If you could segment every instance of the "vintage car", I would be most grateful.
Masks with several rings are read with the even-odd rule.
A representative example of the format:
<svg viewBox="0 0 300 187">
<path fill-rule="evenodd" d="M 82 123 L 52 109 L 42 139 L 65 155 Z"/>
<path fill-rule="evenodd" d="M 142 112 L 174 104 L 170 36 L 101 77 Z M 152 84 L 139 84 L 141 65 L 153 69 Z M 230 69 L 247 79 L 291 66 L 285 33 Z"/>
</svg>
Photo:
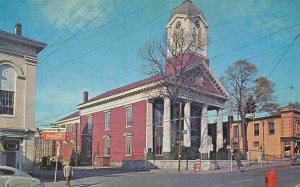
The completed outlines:
<svg viewBox="0 0 300 187">
<path fill-rule="evenodd" d="M 36 178 L 34 178 L 28 174 L 15 168 L 10 167 L 6 166 L 0 166 L 0 186 L 3 187 L 14 187 L 18 186 L 27 187 L 44 187 L 43 183 L 38 179 Z"/>
</svg>

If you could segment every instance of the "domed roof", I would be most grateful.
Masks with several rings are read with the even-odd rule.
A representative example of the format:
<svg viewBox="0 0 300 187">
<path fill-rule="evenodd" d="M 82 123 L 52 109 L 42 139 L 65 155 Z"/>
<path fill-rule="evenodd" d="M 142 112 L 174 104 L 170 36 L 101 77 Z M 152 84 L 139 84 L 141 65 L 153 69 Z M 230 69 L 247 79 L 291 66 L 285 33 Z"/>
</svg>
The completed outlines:
<svg viewBox="0 0 300 187">
<path fill-rule="evenodd" d="M 188 16 L 191 17 L 199 15 L 203 15 L 202 16 L 205 20 L 205 18 L 203 14 L 196 5 L 193 4 L 191 0 L 185 0 L 184 2 L 173 11 L 169 19 L 169 21 L 177 14 L 183 14 Z"/>
</svg>

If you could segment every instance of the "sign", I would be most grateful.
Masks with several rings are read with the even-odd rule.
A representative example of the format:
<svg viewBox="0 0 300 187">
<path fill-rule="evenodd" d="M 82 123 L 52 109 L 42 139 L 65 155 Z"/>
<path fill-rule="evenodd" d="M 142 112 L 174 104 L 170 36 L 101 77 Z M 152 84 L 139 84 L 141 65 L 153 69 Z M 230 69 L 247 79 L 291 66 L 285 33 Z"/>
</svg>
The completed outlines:
<svg viewBox="0 0 300 187">
<path fill-rule="evenodd" d="M 46 131 L 42 132 L 42 136 L 44 141 L 65 141 L 66 137 L 66 132 L 46 132 L 48 131 L 44 132 Z"/>
<path fill-rule="evenodd" d="M 45 128 L 44 127 L 43 132 L 66 132 L 66 128 Z"/>
</svg>

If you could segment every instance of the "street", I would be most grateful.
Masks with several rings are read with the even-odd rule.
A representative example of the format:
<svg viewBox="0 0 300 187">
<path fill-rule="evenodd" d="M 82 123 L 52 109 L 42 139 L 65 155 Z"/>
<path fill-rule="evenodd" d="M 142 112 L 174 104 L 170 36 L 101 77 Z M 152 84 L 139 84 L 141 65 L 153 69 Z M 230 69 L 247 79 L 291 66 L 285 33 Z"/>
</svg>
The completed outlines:
<svg viewBox="0 0 300 187">
<path fill-rule="evenodd" d="M 73 180 L 71 180 L 71 186 L 90 187 L 95 186 L 108 187 L 112 186 L 116 187 L 120 186 L 141 187 L 161 187 L 159 186 L 170 187 L 195 186 L 238 187 L 255 187 L 264 186 L 264 175 L 267 169 L 265 168 L 241 172 L 225 173 L 227 172 L 217 173 L 199 173 L 191 171 L 183 171 L 179 173 L 175 171 L 168 171 L 158 170 L 146 172 L 135 172 L 116 169 L 104 168 L 106 169 L 75 169 Z M 277 187 L 294 187 L 300 183 L 300 166 L 293 166 L 287 165 L 283 166 L 275 167 L 277 175 Z M 37 177 L 45 182 L 45 187 L 49 187 L 54 186 L 53 179 L 54 170 L 37 170 L 34 172 L 38 172 Z M 65 182 L 62 177 L 62 172 L 58 171 L 58 181 L 56 186 L 65 186 Z"/>
</svg>

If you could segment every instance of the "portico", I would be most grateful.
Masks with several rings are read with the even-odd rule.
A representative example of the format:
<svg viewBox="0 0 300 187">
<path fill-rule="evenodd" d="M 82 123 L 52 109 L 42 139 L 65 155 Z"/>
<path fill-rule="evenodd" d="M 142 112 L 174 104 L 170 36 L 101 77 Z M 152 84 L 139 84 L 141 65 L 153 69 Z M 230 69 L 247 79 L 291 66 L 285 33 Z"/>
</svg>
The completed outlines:
<svg viewBox="0 0 300 187">
<path fill-rule="evenodd" d="M 222 125 L 223 111 L 225 100 L 221 98 L 210 97 L 210 102 L 205 102 L 202 100 L 197 99 L 191 100 L 182 100 L 181 105 L 182 109 L 179 108 L 180 104 L 171 103 L 170 98 L 157 98 L 148 101 L 147 106 L 146 140 L 147 140 L 146 146 L 148 159 L 173 159 L 176 148 L 177 149 L 180 138 L 180 133 L 179 129 L 182 129 L 182 134 L 181 138 L 182 146 L 187 147 L 194 147 L 199 149 L 202 159 L 208 159 L 211 151 L 212 143 L 209 139 L 208 130 L 209 120 L 217 121 L 216 136 L 217 134 L 216 145 L 216 150 L 217 150 L 223 147 L 223 127 Z M 208 111 L 212 111 L 216 114 L 210 116 L 208 115 Z M 202 99 L 208 101 L 207 97 Z M 183 111 L 180 116 L 179 111 Z M 182 128 L 178 128 L 180 124 Z M 162 136 L 162 142 L 160 141 Z"/>
</svg>

